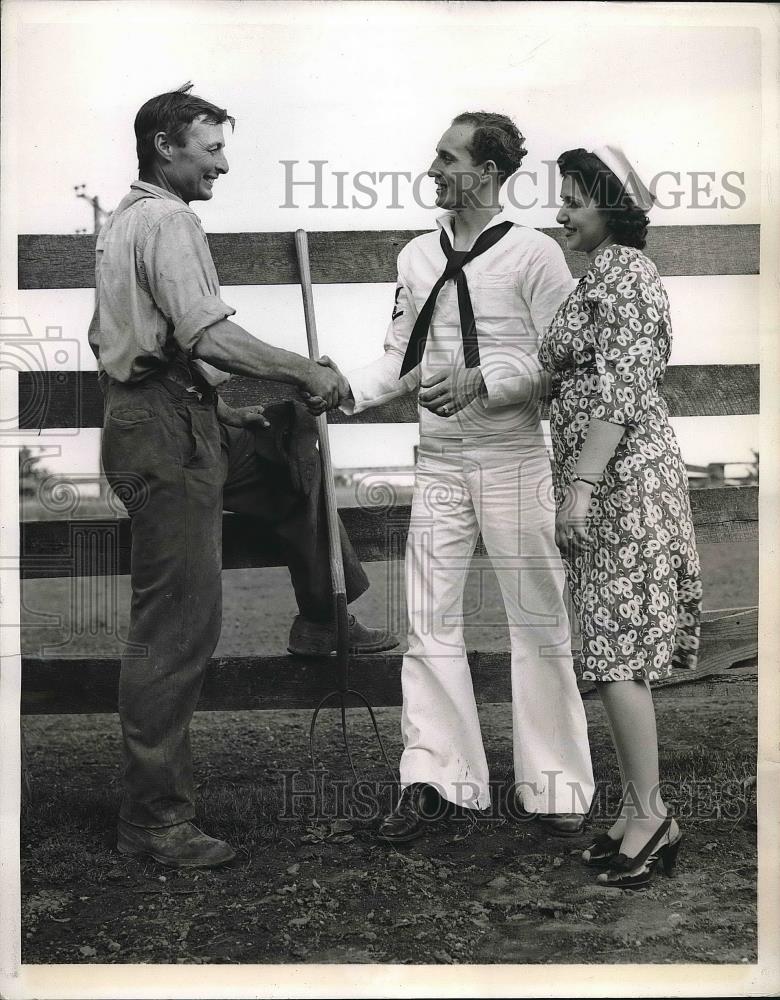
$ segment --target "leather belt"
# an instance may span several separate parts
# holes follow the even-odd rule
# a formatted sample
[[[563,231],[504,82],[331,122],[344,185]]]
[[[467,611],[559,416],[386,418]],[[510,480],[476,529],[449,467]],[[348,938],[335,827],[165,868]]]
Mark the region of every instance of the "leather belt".
[[[202,401],[206,395],[211,396],[213,393],[213,388],[194,384],[191,379],[185,378],[177,372],[166,372],[163,378],[176,384],[184,388],[186,392],[191,394],[199,400],[197,401]]]
[[[203,384],[195,384],[191,374],[186,378],[177,372],[159,371],[149,375],[139,383],[121,383],[107,375],[104,369],[98,372],[98,381],[105,393],[108,386],[114,383],[128,385],[143,385],[146,381],[164,380],[169,381],[200,402],[204,400],[211,401],[215,399],[217,395],[213,387]]]

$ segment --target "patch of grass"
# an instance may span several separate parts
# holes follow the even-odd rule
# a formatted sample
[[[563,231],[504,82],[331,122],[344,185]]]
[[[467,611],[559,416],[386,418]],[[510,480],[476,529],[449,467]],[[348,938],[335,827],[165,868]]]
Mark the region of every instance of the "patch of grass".
[[[211,834],[227,840],[245,857],[286,839],[293,843],[324,824],[323,839],[351,837],[351,831],[368,830],[392,803],[390,783],[378,773],[368,780],[362,794],[338,772],[329,773],[318,785],[317,794],[300,794],[303,789],[314,788],[310,771],[298,771],[298,797],[294,802],[280,780],[237,784],[214,780],[199,788],[197,823]],[[71,872],[75,857],[84,857],[85,842],[89,844],[93,855],[113,846],[119,795],[117,789],[88,786],[74,787],[53,786],[24,810],[22,829],[23,855],[34,852],[37,866],[51,874]],[[663,796],[673,810],[690,825],[719,819],[736,820],[745,815],[751,800],[750,781],[755,772],[755,757],[744,752],[712,751],[686,748],[662,754]],[[603,823],[616,815],[622,794],[611,754],[604,751],[594,756],[594,772],[597,788],[593,813],[594,822]],[[492,792],[496,801],[486,822],[511,820],[517,813],[508,803],[513,784],[512,768],[507,766]]]
[[[238,850],[249,854],[264,844],[278,842],[282,836],[282,829],[278,819],[281,809],[281,801],[277,787],[273,784],[234,785],[221,783],[202,788],[199,792],[199,823],[212,834],[228,841]]]

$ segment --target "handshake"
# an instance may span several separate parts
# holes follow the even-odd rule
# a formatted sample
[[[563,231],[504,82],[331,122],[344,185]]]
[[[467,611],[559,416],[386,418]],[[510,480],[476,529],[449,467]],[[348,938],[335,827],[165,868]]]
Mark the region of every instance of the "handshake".
[[[420,381],[418,396],[419,405],[440,417],[451,418],[480,396],[485,396],[487,391],[480,367],[463,369],[447,366],[440,368]],[[301,393],[309,412],[316,416],[336,407],[353,398],[352,390],[348,381],[335,363],[327,356],[323,355],[310,365],[301,385]]]
[[[309,412],[315,416],[337,407],[343,402],[353,396],[349,383],[337,366],[328,356],[324,355],[317,359],[305,377],[300,390]]]

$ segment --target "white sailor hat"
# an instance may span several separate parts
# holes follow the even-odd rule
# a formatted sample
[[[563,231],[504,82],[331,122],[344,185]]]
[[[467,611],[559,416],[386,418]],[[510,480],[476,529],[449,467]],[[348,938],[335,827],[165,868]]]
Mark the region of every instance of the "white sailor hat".
[[[616,146],[605,144],[592,149],[592,153],[614,174],[638,208],[646,212],[653,206],[655,199],[626,156],[622,149]]]

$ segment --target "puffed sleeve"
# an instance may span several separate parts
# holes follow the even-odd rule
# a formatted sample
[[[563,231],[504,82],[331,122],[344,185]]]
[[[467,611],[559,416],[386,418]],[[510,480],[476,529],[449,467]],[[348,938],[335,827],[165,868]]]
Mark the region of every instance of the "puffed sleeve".
[[[153,228],[147,237],[142,254],[143,272],[154,302],[173,326],[173,337],[184,351],[191,352],[207,327],[234,314],[235,310],[221,300],[216,272],[205,236],[196,217],[191,212],[184,210],[164,216]]]
[[[643,421],[662,370],[658,360],[658,345],[662,312],[659,306],[664,291],[652,286],[660,284],[660,279],[638,262],[627,265],[619,263],[597,276],[593,286],[584,293],[593,314],[595,328],[595,362],[598,375],[598,389],[590,417],[629,426]]]

